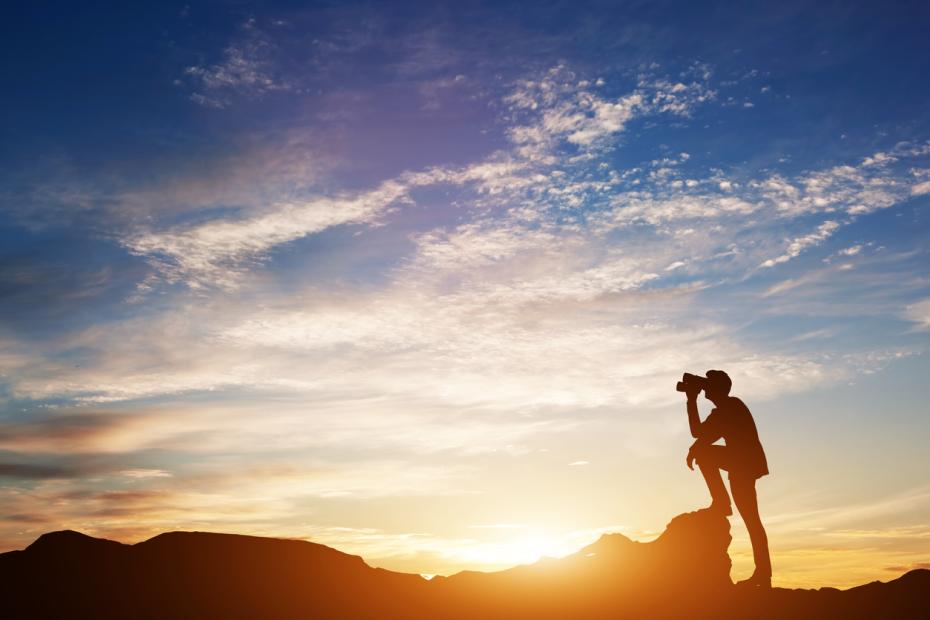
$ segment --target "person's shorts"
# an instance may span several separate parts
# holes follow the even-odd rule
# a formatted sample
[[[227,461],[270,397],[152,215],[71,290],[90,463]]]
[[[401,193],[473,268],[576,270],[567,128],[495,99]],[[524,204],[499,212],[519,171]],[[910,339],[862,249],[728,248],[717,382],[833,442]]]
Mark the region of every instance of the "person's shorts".
[[[746,473],[747,468],[740,463],[739,459],[734,456],[733,452],[725,445],[713,444],[701,447],[695,456],[699,463],[703,461],[706,464],[711,465],[728,472],[728,479],[733,481],[734,477],[739,480],[748,481],[754,481],[762,476]]]

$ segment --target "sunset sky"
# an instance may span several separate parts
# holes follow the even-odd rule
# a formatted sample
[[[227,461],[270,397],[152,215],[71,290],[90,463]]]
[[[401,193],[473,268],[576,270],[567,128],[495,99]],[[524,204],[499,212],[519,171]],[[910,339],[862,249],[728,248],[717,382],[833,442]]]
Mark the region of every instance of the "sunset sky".
[[[684,466],[690,440],[683,396],[674,390],[681,373],[725,369],[755,416],[772,474],[758,483],[760,505],[771,543],[776,586],[845,586],[896,576],[930,560],[930,10],[926,2],[229,2],[206,3],[23,3],[5,10],[0,48],[0,551],[22,548],[45,531],[69,528],[130,543],[178,528],[303,538],[361,555],[372,565],[426,574],[498,569],[576,550],[608,531],[648,541],[674,516],[710,503],[702,477]],[[734,578],[753,570],[742,521],[733,517]]]

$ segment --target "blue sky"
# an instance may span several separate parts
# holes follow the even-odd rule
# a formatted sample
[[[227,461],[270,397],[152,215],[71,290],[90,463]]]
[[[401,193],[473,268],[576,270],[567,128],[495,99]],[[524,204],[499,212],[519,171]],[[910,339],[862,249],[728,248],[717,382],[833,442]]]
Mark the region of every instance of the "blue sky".
[[[926,274],[930,194],[930,61],[922,3],[674,3],[214,3],[129,7],[37,4],[13,8],[3,27],[0,203],[0,502],[10,505],[0,535],[4,548],[20,547],[42,532],[65,526],[131,541],[168,529],[207,529],[314,538],[393,568],[430,573],[503,566],[577,548],[604,530],[646,538],[672,516],[705,502],[703,484],[682,466],[688,431],[674,383],[681,372],[725,368],[756,416],[774,473],[759,484],[763,515],[769,514],[776,578],[784,584],[849,584],[889,575],[927,558],[927,387],[930,284]],[[736,525],[736,570],[745,567],[747,543]]]

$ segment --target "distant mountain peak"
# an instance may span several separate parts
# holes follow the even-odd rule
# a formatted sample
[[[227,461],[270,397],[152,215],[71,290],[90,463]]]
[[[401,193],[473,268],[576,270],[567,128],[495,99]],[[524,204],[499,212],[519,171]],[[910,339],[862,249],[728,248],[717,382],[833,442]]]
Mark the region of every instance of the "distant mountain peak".
[[[46,533],[42,535],[26,548],[27,552],[39,553],[52,552],[61,552],[79,550],[88,550],[92,548],[114,548],[125,547],[122,543],[100,538],[96,538],[74,530],[60,530]]]

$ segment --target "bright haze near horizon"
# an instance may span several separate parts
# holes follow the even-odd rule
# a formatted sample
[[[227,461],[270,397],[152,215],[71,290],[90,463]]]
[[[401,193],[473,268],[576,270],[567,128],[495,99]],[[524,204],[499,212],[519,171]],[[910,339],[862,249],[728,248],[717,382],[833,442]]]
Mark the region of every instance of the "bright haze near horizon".
[[[682,373],[724,369],[755,417],[773,474],[758,482],[760,507],[771,541],[776,586],[845,586],[893,577],[930,561],[928,376],[930,192],[930,11],[925,3],[245,2],[120,4],[20,3],[3,18],[0,180],[0,550],[21,549],[45,531],[68,528],[132,543],[167,530],[203,530],[310,539],[361,556],[376,566],[429,574],[498,569],[576,550],[608,531],[648,541],[674,516],[710,503],[702,477],[684,466],[689,436],[683,396],[674,389]],[[734,578],[751,572],[751,554],[742,521],[733,516]]]

